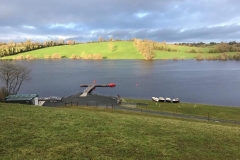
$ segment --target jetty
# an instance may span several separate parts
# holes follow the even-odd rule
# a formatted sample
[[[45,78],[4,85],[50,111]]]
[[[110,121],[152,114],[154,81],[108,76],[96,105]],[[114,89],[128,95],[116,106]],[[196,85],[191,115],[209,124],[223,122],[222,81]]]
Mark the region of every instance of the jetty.
[[[82,87],[87,87],[84,91],[80,96],[81,97],[85,97],[89,94],[87,93],[91,93],[96,87],[114,87],[117,85],[113,83],[108,83],[110,84],[83,84],[79,86]]]

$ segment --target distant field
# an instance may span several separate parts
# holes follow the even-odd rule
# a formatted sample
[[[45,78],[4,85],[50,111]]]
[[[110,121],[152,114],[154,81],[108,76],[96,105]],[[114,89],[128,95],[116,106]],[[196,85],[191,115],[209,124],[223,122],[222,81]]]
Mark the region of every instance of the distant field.
[[[218,53],[185,53],[184,51],[176,52],[160,51],[155,51],[156,55],[157,56],[153,59],[172,59],[176,58],[181,59],[181,58],[186,59],[195,59],[196,56],[200,54],[203,56],[201,57],[205,57],[204,58],[208,56],[217,56],[220,54]],[[229,53],[229,55],[234,55],[235,53],[236,52],[233,52]]]
[[[169,45],[170,48],[177,48],[178,52],[159,51],[157,50],[155,51],[156,55],[157,56],[153,59],[172,59],[176,58],[181,59],[181,58],[186,59],[195,59],[197,55],[201,54],[203,58],[204,57],[205,58],[209,56],[217,56],[220,54],[218,53],[208,53],[209,49],[214,47],[193,47],[174,45]],[[188,52],[193,49],[198,52],[200,51],[204,53],[185,53]],[[228,55],[232,55],[236,54],[236,52],[229,52]]]
[[[110,109],[105,109],[78,107],[64,107],[60,108],[40,107],[12,104],[4,104],[0,103],[0,123],[1,127],[0,138],[1,143],[0,148],[1,160],[18,159],[112,159],[217,159],[238,159],[240,156],[240,129],[239,125],[234,125],[177,119],[125,111],[118,111]]]
[[[56,53],[57,53],[63,58],[69,58],[74,54],[81,57],[85,56],[89,54],[100,54],[102,55],[104,59],[144,59],[143,57],[137,50],[133,43],[134,42],[126,41],[118,41],[113,43],[114,47],[113,51],[109,51],[109,42],[91,43],[71,45],[58,46],[45,48],[31,51],[22,53],[16,55],[4,57],[1,59],[14,59],[14,57],[21,56],[25,57],[28,55],[32,56],[38,59],[44,59],[45,56],[50,56]],[[215,46],[207,47],[195,47],[183,46],[168,44],[168,47],[172,49],[177,49],[177,52],[162,51],[156,50],[154,51],[156,55],[153,59],[195,59],[197,55],[201,54],[204,59],[208,56],[217,56],[220,54],[218,53],[206,53],[210,50],[209,49],[214,47]],[[185,53],[188,52],[193,49],[198,52],[203,52],[201,53]],[[232,52],[227,54],[232,55],[237,54],[234,52]]]

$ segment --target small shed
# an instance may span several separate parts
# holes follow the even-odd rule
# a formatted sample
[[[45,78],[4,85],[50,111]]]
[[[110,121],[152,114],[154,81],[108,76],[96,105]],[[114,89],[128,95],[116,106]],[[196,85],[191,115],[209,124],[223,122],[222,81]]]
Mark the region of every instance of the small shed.
[[[36,94],[17,94],[15,95],[10,95],[5,98],[5,102],[8,103],[16,103],[25,104],[34,105],[38,105],[38,95]]]

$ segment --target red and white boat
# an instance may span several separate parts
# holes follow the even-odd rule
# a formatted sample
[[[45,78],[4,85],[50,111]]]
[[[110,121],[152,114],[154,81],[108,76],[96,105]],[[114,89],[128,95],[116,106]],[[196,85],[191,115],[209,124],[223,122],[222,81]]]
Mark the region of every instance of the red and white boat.
[[[115,87],[117,85],[113,83],[109,83],[108,86],[109,87]]]

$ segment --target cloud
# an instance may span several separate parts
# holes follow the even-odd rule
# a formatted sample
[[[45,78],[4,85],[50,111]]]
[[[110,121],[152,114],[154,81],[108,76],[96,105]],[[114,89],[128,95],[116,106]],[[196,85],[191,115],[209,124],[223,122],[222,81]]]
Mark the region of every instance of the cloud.
[[[52,0],[37,0],[33,1],[25,0],[12,0],[10,1],[1,2],[0,8],[1,12],[0,17],[0,29],[1,41],[18,40],[22,40],[30,37],[33,40],[38,39],[46,40],[45,37],[54,37],[77,38],[81,41],[88,40],[97,40],[99,36],[107,38],[112,35],[114,38],[128,39],[135,37],[152,39],[158,41],[164,40],[173,42],[180,41],[209,41],[213,40],[218,41],[235,40],[239,40],[238,35],[239,23],[240,17],[238,11],[240,5],[240,1],[232,0],[211,0],[211,3],[207,0],[170,0],[166,1],[152,0],[147,1],[145,0],[121,0],[103,0],[99,1],[95,0],[82,1],[70,0],[66,1]]]

